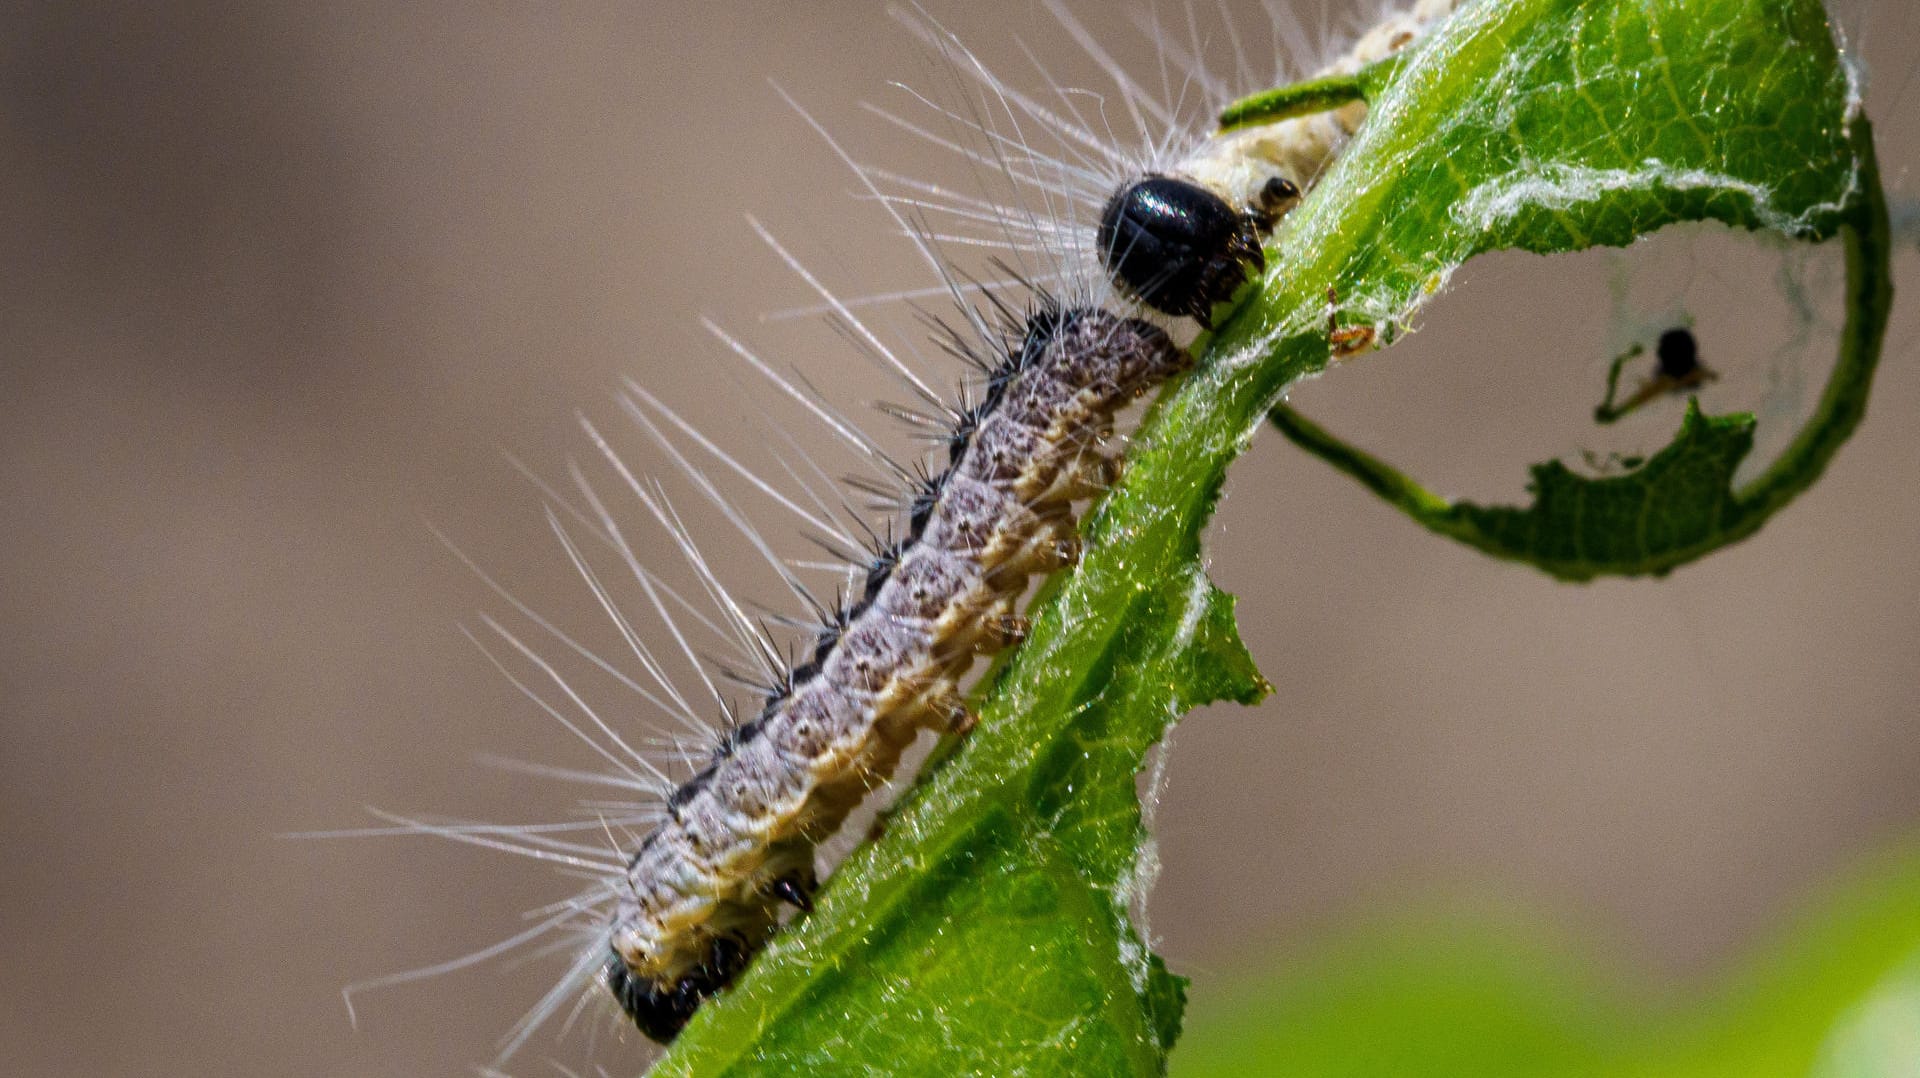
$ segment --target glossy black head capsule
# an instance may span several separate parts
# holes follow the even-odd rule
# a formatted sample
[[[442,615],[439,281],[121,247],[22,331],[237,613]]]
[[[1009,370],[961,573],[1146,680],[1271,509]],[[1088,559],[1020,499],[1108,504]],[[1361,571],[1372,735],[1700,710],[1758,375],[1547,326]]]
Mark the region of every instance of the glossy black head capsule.
[[[1694,335],[1684,327],[1666,330],[1658,340],[1656,350],[1660,374],[1667,378],[1681,380],[1691,377],[1699,370],[1698,347]]]
[[[634,976],[617,953],[611,953],[604,969],[605,983],[619,1005],[643,1034],[661,1044],[671,1043],[704,1001],[728,986],[751,959],[750,949],[739,941],[725,937],[714,939],[706,961],[672,985],[662,985]]]
[[[1144,303],[1168,314],[1190,316],[1209,326],[1212,307],[1230,298],[1251,273],[1265,268],[1259,235],[1273,220],[1266,213],[1237,211],[1211,192],[1189,181],[1151,174],[1120,188],[1103,208],[1097,235],[1101,257],[1111,275]]]

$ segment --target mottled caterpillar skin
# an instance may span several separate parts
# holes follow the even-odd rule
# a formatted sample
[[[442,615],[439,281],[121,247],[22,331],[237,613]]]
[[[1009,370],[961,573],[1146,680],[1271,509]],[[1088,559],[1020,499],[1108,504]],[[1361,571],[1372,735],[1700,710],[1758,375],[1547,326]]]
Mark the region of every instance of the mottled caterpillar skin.
[[[1019,343],[994,363],[985,398],[951,436],[948,469],[926,483],[914,502],[907,537],[875,559],[861,596],[824,627],[811,659],[793,670],[757,717],[732,731],[703,770],[669,797],[667,817],[643,841],[631,861],[613,919],[605,980],[622,1007],[649,1037],[670,1041],[705,998],[729,985],[777,926],[781,903],[807,908],[815,882],[814,852],[870,790],[890,777],[904,748],[923,730],[964,730],[971,722],[959,683],[977,656],[1004,649],[1023,632],[1014,607],[1030,576],[1064,567],[1078,556],[1073,504],[1106,488],[1117,466],[1118,449],[1107,440],[1117,410],[1191,364],[1190,358],[1157,326],[1090,307],[1067,308],[1045,300],[1026,321]]]

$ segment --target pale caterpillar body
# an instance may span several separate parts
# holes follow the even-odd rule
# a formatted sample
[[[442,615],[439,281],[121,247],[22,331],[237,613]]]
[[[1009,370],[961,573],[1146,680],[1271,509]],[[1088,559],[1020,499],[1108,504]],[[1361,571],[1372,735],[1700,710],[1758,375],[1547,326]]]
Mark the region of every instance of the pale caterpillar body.
[[[1148,148],[1143,154],[1117,146],[1064,95],[1059,109],[1015,91],[936,26],[922,32],[985,96],[985,108],[939,112],[960,134],[944,142],[1045,207],[937,191],[840,154],[936,268],[939,289],[868,298],[872,301],[945,294],[957,301],[964,331],[942,324],[939,343],[985,376],[977,402],[945,405],[838,299],[819,288],[829,310],[939,413],[909,418],[940,430],[947,458],[926,478],[892,464],[909,486],[905,528],[897,541],[875,539],[849,602],[819,603],[798,586],[755,531],[663,432],[661,419],[804,520],[818,524],[816,494],[785,496],[636,386],[628,410],[815,609],[819,627],[801,662],[789,662],[720,585],[676,513],[590,430],[599,449],[685,555],[720,614],[719,624],[772,678],[754,716],[729,728],[690,779],[675,784],[633,750],[526,644],[493,625],[515,650],[543,671],[588,721],[580,724],[521,684],[540,706],[617,767],[611,783],[662,795],[658,806],[626,807],[611,820],[522,828],[395,819],[401,831],[428,833],[557,862],[592,879],[589,889],[547,909],[528,932],[457,962],[368,983],[390,983],[465,965],[559,932],[583,940],[566,975],[513,1031],[502,1058],[592,981],[601,981],[634,1026],[657,1041],[671,1041],[704,1001],[734,982],[791,909],[810,910],[820,846],[894,769],[922,730],[965,732],[973,722],[961,682],[977,657],[1005,649],[1024,633],[1016,605],[1032,577],[1072,564],[1079,542],[1073,506],[1105,491],[1121,465],[1124,443],[1111,436],[1118,411],[1193,363],[1165,328],[1128,313],[1135,302],[1202,322],[1264,264],[1260,241],[1360,123],[1364,105],[1201,139],[1111,64],[1068,12],[1055,8],[1061,24],[1114,78]],[[927,216],[944,214],[986,228],[1013,267],[1007,280],[978,283],[951,268]],[[694,658],[669,607],[692,608],[645,567],[601,500],[580,480],[590,511],[571,512],[613,546],[686,656]],[[1421,0],[1413,10],[1391,16],[1328,68],[1348,72],[1406,45],[1452,7],[1451,0]],[[658,689],[640,693],[688,722],[693,714],[555,519],[568,553]],[[872,446],[833,411],[727,338],[725,343],[862,453]],[[624,857],[555,833],[645,826]],[[1229,98],[1193,55],[1165,47],[1218,106]],[[610,669],[483,575],[486,582],[567,647]],[[1053,156],[1036,147],[1023,119],[1069,150]],[[967,298],[978,291],[993,305],[985,314]]]

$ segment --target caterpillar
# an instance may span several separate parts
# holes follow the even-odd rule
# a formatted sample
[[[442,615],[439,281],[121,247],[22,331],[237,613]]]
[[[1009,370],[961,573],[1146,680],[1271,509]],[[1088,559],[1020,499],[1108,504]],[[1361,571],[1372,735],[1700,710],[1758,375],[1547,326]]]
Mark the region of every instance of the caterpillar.
[[[938,322],[936,343],[978,372],[978,397],[947,406],[853,315],[852,305],[821,290],[826,306],[865,348],[879,354],[936,413],[893,410],[919,427],[936,427],[946,455],[936,471],[887,464],[908,487],[900,537],[872,539],[849,598],[825,604],[788,579],[819,615],[802,658],[790,662],[723,589],[664,494],[637,479],[589,426],[596,445],[692,564],[728,632],[765,668],[767,683],[750,718],[732,721],[689,779],[675,784],[631,750],[530,648],[503,631],[511,646],[551,675],[591,724],[583,727],[531,692],[527,693],[616,767],[615,784],[657,793],[658,806],[622,806],[610,824],[645,829],[617,861],[595,847],[554,837],[562,828],[445,824],[392,817],[397,829],[515,851],[587,873],[594,886],[550,908],[531,930],[464,960],[357,987],[433,974],[562,931],[584,937],[567,974],[510,1034],[502,1059],[587,983],[598,980],[636,1029],[669,1043],[707,999],[731,986],[789,913],[809,911],[819,880],[818,850],[870,791],[890,778],[908,745],[923,731],[964,733],[973,724],[961,683],[975,660],[1017,643],[1025,630],[1016,605],[1031,579],[1072,564],[1079,548],[1074,506],[1104,491],[1118,473],[1123,445],[1112,434],[1121,408],[1192,365],[1191,355],[1139,306],[1208,324],[1213,311],[1264,265],[1260,242],[1360,121],[1356,108],[1197,141],[1173,125],[1138,155],[1107,147],[1094,169],[1003,132],[981,112],[942,114],[963,129],[954,149],[1017,186],[1046,190],[1048,211],[927,191],[883,191],[898,175],[856,162],[821,130],[942,278],[936,291],[868,297],[860,303],[944,294],[955,302],[959,323]],[[667,434],[662,421],[809,522],[821,519],[742,466],[637,386],[628,410],[771,562],[779,561]],[[1016,92],[936,27],[924,34],[1007,118],[1028,117],[1061,142],[1105,147],[1090,127]],[[987,222],[1007,256],[1006,280],[978,282],[951,268],[925,212]],[[693,608],[643,566],[604,504],[582,483],[591,512],[575,514],[613,545],[691,660],[668,607]],[[664,710],[692,721],[694,716],[565,534],[566,549],[660,691],[641,691]],[[1450,3],[1427,0],[1333,65],[1347,71],[1403,45]],[[836,414],[725,336],[726,344],[864,453],[875,451]],[[1107,63],[1138,121],[1172,116]],[[1056,5],[1062,28],[1101,59],[1079,22]],[[812,276],[775,244],[805,280]],[[1201,72],[1196,56],[1173,56]]]
[[[954,335],[946,343],[988,372],[984,401],[957,414],[946,468],[915,491],[906,538],[875,556],[858,601],[830,612],[807,661],[785,674],[757,717],[728,733],[708,765],[668,798],[669,817],[645,837],[630,864],[613,923],[605,981],[622,1008],[651,1038],[670,1041],[704,999],[729,985],[775,928],[781,904],[807,911],[816,882],[814,850],[873,786],[891,775],[905,746],[922,730],[965,731],[973,724],[958,683],[976,656],[1000,651],[1022,635],[1014,605],[1030,577],[1069,565],[1077,539],[1071,505],[1105,489],[1119,463],[1104,435],[1119,407],[1192,364],[1162,328],[1092,306],[1066,307],[1043,295],[1021,325],[1001,326],[1018,343],[997,360]],[[1101,208],[1095,238],[1103,270],[1134,298],[1158,310],[1209,324],[1209,313],[1263,265],[1260,239],[1302,193],[1286,171],[1310,180],[1364,117],[1363,105],[1207,140],[1172,166],[1120,182]],[[1327,73],[1348,73],[1407,44],[1451,5],[1447,0],[1426,0],[1371,31]],[[996,210],[999,221],[1021,219],[1013,210]]]

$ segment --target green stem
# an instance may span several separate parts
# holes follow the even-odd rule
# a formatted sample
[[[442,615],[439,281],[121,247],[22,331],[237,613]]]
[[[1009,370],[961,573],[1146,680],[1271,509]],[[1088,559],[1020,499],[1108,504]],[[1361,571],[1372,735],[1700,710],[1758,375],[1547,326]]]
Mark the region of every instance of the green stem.
[[[1848,315],[1841,335],[1838,361],[1814,413],[1791,444],[1764,473],[1735,496],[1746,512],[1757,517],[1752,528],[1811,485],[1863,419],[1892,304],[1891,245],[1888,210],[1882,189],[1870,124],[1863,116],[1853,123],[1852,142],[1859,164],[1859,196],[1845,226]]]

